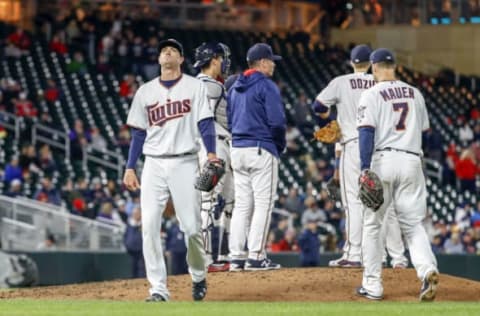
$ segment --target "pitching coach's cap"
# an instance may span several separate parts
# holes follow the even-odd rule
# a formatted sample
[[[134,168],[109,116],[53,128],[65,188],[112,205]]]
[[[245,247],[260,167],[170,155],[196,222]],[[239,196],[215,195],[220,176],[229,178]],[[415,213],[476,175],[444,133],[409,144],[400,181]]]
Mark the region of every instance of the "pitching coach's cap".
[[[359,63],[368,62],[369,60],[370,55],[372,51],[370,47],[366,45],[356,45],[351,51],[350,58],[351,62],[355,64]]]
[[[390,50],[383,48],[379,48],[372,52],[370,56],[370,62],[373,64],[381,62],[386,62],[395,63],[395,59],[393,54]]]
[[[267,44],[263,43],[256,43],[256,44],[249,48],[248,52],[247,53],[247,62],[250,62],[263,59],[269,59],[275,61],[281,60],[283,58],[282,57],[278,55],[274,55],[271,46]]]
[[[165,47],[171,47],[175,48],[179,51],[181,56],[185,55],[184,54],[184,52],[183,47],[181,43],[174,39],[170,38],[162,41],[159,43],[158,50],[160,51]]]

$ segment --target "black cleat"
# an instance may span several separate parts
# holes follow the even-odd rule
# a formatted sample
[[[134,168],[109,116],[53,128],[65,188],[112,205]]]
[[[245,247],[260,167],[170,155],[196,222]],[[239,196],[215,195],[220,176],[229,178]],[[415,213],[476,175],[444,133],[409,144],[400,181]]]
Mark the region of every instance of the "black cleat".
[[[204,280],[203,280],[199,282],[193,282],[192,289],[192,296],[195,302],[196,301],[201,301],[205,298],[207,291],[207,286],[205,278]]]
[[[161,295],[157,293],[154,293],[145,299],[145,302],[163,302],[167,301],[166,298]]]

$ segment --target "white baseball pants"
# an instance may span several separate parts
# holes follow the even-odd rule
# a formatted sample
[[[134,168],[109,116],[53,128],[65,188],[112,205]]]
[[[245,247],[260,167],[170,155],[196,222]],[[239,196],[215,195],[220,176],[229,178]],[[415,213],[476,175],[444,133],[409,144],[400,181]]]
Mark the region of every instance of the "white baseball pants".
[[[265,248],[276,192],[278,180],[278,159],[266,150],[259,148],[247,147],[249,148],[232,148],[231,153],[232,165],[234,173],[235,195],[235,203],[232,217],[230,239],[229,238],[230,257],[234,260],[246,260],[244,259],[263,260],[266,256],[266,252]],[[248,252],[244,249],[247,242]]]
[[[384,190],[384,197],[385,201],[382,207],[376,212],[366,207],[364,215],[364,226],[362,247],[363,251],[364,267],[362,285],[372,295],[383,296],[383,287],[381,277],[383,244],[380,234],[383,219],[389,205],[393,202],[393,207],[397,214],[400,227],[409,248],[412,262],[417,272],[417,276],[421,280],[432,270],[437,271],[437,263],[424,227],[422,221],[426,214],[426,187],[420,157],[406,153],[385,151],[374,153],[372,161],[372,170],[382,179]]]
[[[187,259],[191,276],[193,282],[198,282],[206,278],[206,271],[205,252],[201,232],[200,203],[200,193],[193,187],[198,173],[198,162],[196,154],[184,157],[170,158],[160,158],[146,157],[141,179],[141,199],[142,217],[143,249],[147,278],[151,286],[150,294],[157,293],[168,299],[169,295],[167,287],[167,275],[160,232],[162,221],[162,215],[168,200],[171,195],[177,218],[181,229],[185,235],[185,242],[188,250]]]

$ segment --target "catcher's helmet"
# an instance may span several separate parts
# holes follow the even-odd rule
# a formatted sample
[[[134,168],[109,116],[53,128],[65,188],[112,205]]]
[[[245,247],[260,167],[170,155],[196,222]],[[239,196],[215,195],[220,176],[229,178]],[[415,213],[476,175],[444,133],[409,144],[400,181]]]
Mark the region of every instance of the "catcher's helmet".
[[[223,56],[223,61],[221,67],[222,74],[227,75],[229,71],[231,63],[230,56],[230,50],[228,46],[222,43],[203,43],[195,49],[195,62],[194,67],[199,69],[206,65],[212,59],[219,56]]]

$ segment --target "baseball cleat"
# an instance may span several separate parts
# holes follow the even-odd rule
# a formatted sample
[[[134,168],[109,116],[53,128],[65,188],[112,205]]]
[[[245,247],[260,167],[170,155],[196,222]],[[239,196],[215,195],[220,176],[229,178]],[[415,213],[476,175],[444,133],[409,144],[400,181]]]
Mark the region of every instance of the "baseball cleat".
[[[428,273],[427,274],[422,285],[419,298],[420,300],[426,302],[435,300],[438,285],[439,281],[439,273],[436,271],[432,271]]]
[[[371,300],[382,300],[383,298],[383,296],[381,295],[374,295],[368,292],[365,288],[361,287],[359,287],[356,289],[356,293],[359,297],[360,296],[367,298]]]
[[[245,260],[231,260],[230,262],[229,271],[232,272],[236,272],[243,271],[244,269],[245,264]]]
[[[226,263],[213,263],[208,266],[208,271],[209,273],[218,272],[224,272],[229,271],[230,265],[228,262]]]
[[[205,278],[204,280],[203,280],[199,282],[193,282],[192,289],[192,296],[195,302],[196,301],[201,301],[205,298],[207,291],[207,286]]]
[[[157,293],[154,293],[145,299],[145,302],[163,302],[167,301],[167,299],[161,295]]]
[[[262,260],[254,260],[250,259],[246,262],[245,266],[245,270],[248,271],[259,271],[272,270],[276,270],[281,268],[281,264],[274,263],[269,259],[266,258]]]
[[[339,258],[339,259],[329,261],[329,267],[346,268],[361,268],[362,266],[361,262],[359,261],[351,261],[343,258]]]

